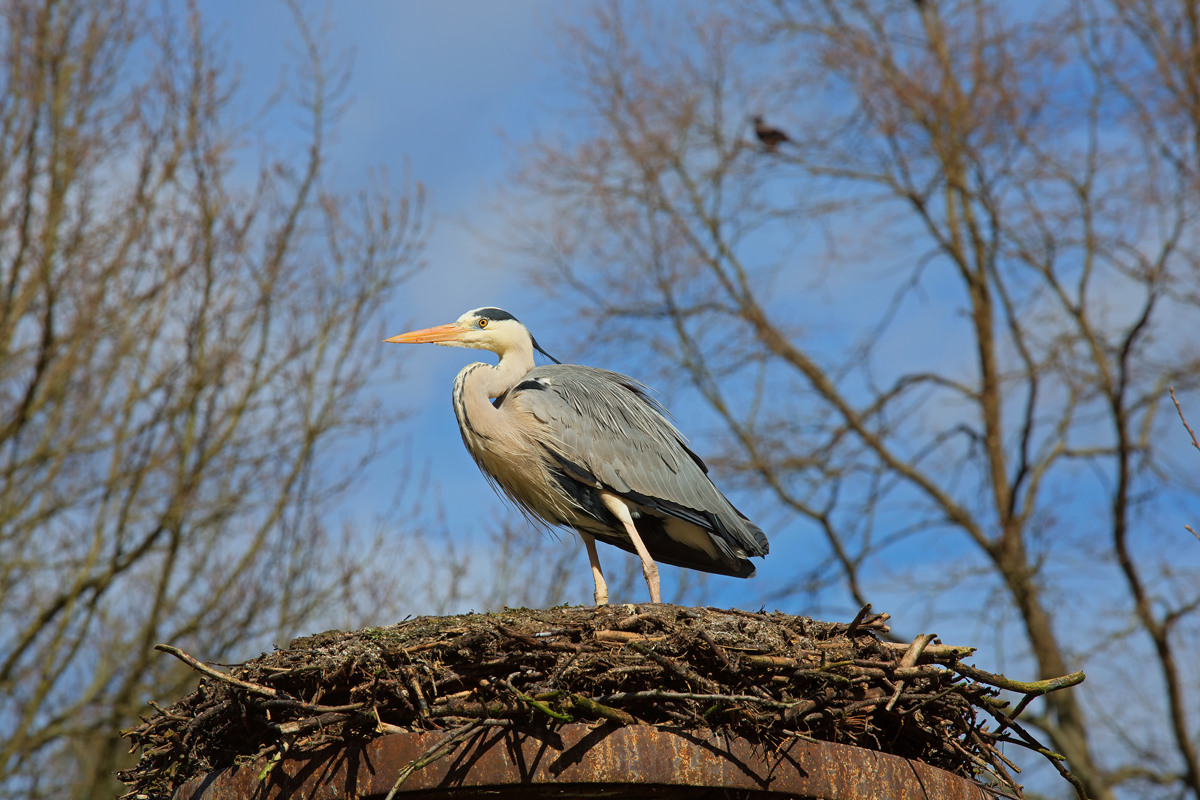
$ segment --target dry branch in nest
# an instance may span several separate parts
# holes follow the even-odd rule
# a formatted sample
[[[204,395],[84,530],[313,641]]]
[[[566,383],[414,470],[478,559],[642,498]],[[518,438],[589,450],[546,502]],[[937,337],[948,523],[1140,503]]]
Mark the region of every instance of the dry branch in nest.
[[[294,640],[287,649],[264,655],[226,672],[209,667],[174,647],[158,646],[206,675],[195,692],[151,716],[125,734],[142,753],[138,766],[119,774],[134,794],[165,798],[190,777],[262,758],[262,778],[284,757],[340,742],[358,742],[388,733],[445,730],[447,735],[422,764],[448,753],[478,727],[590,721],[607,724],[645,724],[718,730],[772,747],[791,737],[844,743],[918,760],[989,785],[1001,794],[1022,798],[1016,767],[1000,751],[1003,744],[1040,751],[1079,789],[1059,757],[1047,750],[1014,720],[1033,697],[1082,682],[1083,673],[1032,683],[1015,682],[962,663],[974,648],[942,645],[926,634],[907,645],[880,640],[889,615],[870,615],[868,606],[848,625],[788,615],[656,605],[643,607],[565,608],[411,619],[393,626],[349,633],[331,632]],[[1001,688],[1025,695],[1013,712],[998,695]]]

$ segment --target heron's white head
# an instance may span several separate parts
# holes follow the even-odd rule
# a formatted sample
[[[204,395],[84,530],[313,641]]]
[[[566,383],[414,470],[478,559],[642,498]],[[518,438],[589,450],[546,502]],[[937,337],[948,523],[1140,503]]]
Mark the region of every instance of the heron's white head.
[[[489,350],[503,357],[509,350],[533,347],[544,353],[534,340],[527,328],[508,312],[492,307],[484,307],[467,312],[453,323],[406,333],[384,340],[393,343],[434,343],[439,345]]]

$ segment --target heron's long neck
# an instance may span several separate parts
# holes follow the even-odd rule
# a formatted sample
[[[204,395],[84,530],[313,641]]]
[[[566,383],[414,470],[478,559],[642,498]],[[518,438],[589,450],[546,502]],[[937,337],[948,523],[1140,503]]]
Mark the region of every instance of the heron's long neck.
[[[504,428],[501,419],[501,412],[493,406],[490,400],[505,393],[517,385],[534,366],[532,343],[509,349],[502,355],[498,364],[494,366],[480,362],[470,364],[459,373],[454,384],[454,406],[466,444],[471,448],[470,435],[492,440],[502,435]]]

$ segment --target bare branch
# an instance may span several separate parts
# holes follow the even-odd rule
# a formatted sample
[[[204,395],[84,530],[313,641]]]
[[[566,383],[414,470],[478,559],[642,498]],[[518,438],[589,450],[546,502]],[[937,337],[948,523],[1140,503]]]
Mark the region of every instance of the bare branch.
[[[1197,441],[1196,435],[1187,422],[1180,405],[1175,395],[1173,387],[1170,387],[1169,392],[1178,414],[1183,425],[1190,435],[1193,446],[1200,451],[1200,442]]]

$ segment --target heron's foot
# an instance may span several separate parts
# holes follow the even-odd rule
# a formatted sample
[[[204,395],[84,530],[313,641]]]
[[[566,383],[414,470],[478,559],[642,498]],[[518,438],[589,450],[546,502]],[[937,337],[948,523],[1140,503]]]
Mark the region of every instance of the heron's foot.
[[[602,592],[600,586],[597,586],[594,595],[595,603],[597,607],[607,606],[609,603],[607,588]]]

